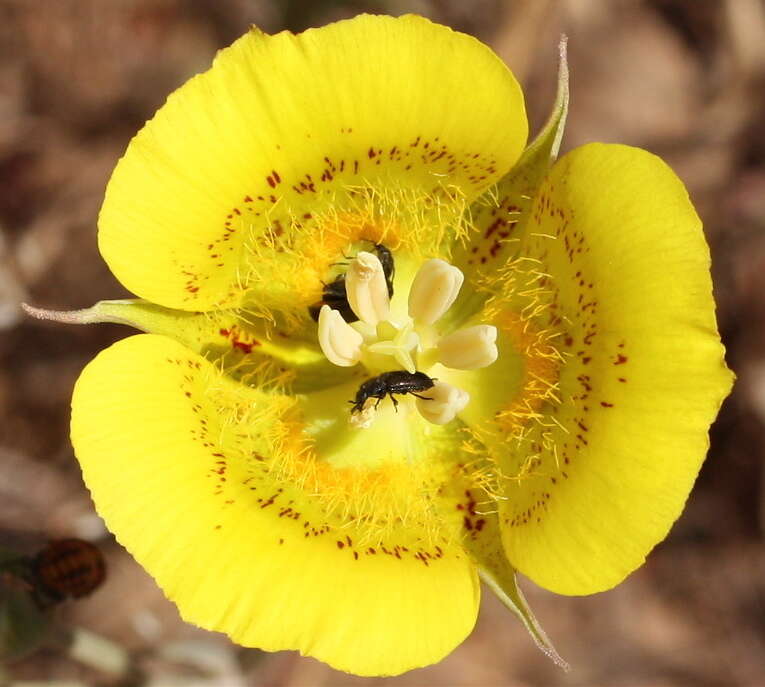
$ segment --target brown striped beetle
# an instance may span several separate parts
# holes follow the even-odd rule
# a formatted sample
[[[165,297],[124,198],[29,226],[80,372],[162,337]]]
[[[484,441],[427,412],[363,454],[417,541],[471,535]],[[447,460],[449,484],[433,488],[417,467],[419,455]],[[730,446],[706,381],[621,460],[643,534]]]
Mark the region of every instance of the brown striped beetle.
[[[101,552],[95,545],[83,540],[71,538],[49,542],[30,562],[30,576],[38,596],[47,598],[55,604],[69,598],[80,598],[89,594],[101,585],[106,575],[105,561]]]

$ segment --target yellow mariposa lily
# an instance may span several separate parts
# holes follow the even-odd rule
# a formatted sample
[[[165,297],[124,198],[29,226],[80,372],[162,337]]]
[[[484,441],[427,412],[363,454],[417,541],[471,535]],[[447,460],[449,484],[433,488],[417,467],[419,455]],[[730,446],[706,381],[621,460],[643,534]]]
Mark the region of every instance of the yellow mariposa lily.
[[[97,509],[118,539],[153,576],[186,620],[264,650],[295,649],[353,674],[390,675],[439,661],[470,633],[478,611],[479,575],[522,620],[540,646],[561,663],[516,587],[515,570],[558,594],[589,594],[613,587],[638,567],[679,515],[708,448],[708,429],[732,383],[716,328],[708,252],[701,225],[681,182],[658,157],[627,146],[593,144],[578,148],[554,163],[566,114],[567,77],[563,60],[558,100],[547,127],[529,147],[522,92],[508,68],[481,42],[418,17],[362,16],[297,35],[250,32],[218,55],[211,69],[182,86],[135,137],[111,178],[99,221],[99,248],[115,275],[142,300],[102,302],[87,311],[47,315],[72,322],[118,321],[149,332],[120,341],[97,356],[82,373],[73,394],[72,441]]]

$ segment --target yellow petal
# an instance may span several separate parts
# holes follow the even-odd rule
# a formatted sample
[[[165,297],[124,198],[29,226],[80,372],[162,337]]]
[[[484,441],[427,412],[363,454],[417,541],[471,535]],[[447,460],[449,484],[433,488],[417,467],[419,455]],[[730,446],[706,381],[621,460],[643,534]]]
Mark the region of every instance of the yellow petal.
[[[73,399],[72,438],[86,481],[100,514],[120,541],[153,576],[187,621],[224,633],[240,644],[271,650],[295,649],[347,671],[363,675],[395,674],[439,660],[465,638],[475,622],[479,592],[475,568],[459,545],[428,541],[428,534],[413,522],[378,540],[359,538],[361,527],[337,502],[338,488],[353,470],[306,462],[314,474],[301,473],[302,485],[285,462],[294,443],[294,399],[247,388],[220,376],[210,362],[163,336],[139,335],[114,344],[89,364],[77,382]],[[359,482],[355,486],[373,500],[375,487]],[[335,503],[323,498],[323,491],[335,486]]]
[[[463,205],[504,175],[520,155],[528,133],[522,95],[514,76],[488,48],[472,38],[412,15],[397,18],[366,15],[296,35],[285,32],[270,37],[254,29],[218,55],[212,68],[181,87],[132,141],[109,183],[99,222],[99,247],[114,273],[132,292],[162,305],[191,311],[239,305],[243,291],[257,292],[261,307],[272,291],[289,290],[312,269],[289,241],[301,233],[317,243],[324,227],[329,240],[340,231],[329,223],[346,222],[347,214],[361,214],[352,228],[345,227],[344,243],[361,238],[377,240],[390,228],[368,226],[361,189],[370,192],[375,205],[403,212],[396,240],[417,242],[415,201],[426,199],[430,207],[457,199]],[[294,291],[280,301],[289,303],[311,294]],[[443,230],[443,222],[422,229],[435,234]],[[319,292],[321,273],[309,275]]]
[[[500,512],[505,546],[512,564],[539,584],[558,593],[583,594],[609,589],[642,563],[653,546],[664,538],[682,509],[708,448],[708,429],[732,383],[716,328],[708,250],[699,220],[680,181],[660,159],[644,151],[624,146],[593,144],[577,149],[560,160],[539,190],[519,252],[536,263],[537,285],[531,292],[536,300],[531,326],[560,334],[554,341],[560,355],[555,395],[561,402],[545,402],[503,468],[520,479],[508,481]]]

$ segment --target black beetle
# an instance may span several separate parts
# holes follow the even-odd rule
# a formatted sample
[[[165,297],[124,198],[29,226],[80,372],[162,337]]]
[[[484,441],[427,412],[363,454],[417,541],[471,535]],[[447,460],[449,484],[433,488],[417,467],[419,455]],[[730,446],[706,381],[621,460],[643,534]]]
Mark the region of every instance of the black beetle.
[[[397,370],[383,373],[361,384],[356,394],[355,399],[348,402],[354,404],[350,413],[361,412],[366,401],[370,398],[377,398],[375,409],[387,394],[397,408],[398,402],[392,394],[405,394],[410,393],[414,396],[426,400],[432,400],[432,398],[422,396],[415,392],[424,391],[433,387],[435,380],[418,371],[412,373],[402,370]]]
[[[319,314],[323,305],[328,305],[339,312],[345,321],[349,323],[359,320],[348,303],[345,285],[345,277],[344,273],[328,284],[324,284],[321,301],[309,306],[309,313],[314,321],[318,321]],[[390,250],[381,244],[374,244],[376,254],[381,263],[386,280],[389,298],[393,296],[393,279],[395,272],[394,260]]]

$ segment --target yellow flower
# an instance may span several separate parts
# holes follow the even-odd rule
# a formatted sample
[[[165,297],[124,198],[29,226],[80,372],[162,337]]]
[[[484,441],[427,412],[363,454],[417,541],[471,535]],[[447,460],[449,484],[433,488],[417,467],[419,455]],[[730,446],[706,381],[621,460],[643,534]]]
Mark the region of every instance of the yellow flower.
[[[119,321],[145,330],[104,350],[82,373],[73,396],[72,441],[97,508],[119,540],[151,574],[187,620],[265,650],[294,649],[361,676],[393,674],[440,660],[470,633],[478,611],[479,575],[522,620],[540,646],[560,662],[516,587],[515,570],[558,594],[589,594],[613,587],[639,566],[679,515],[708,448],[708,429],[732,383],[716,328],[707,249],[700,223],[681,183],[663,161],[639,149],[598,143],[574,150],[553,165],[565,119],[568,88],[564,60],[556,108],[543,132],[526,150],[527,126],[520,86],[499,59],[477,40],[416,17],[359,17],[300,34],[250,32],[218,55],[211,69],[182,86],[133,140],[110,180],[99,222],[99,248],[116,276],[144,301],[101,302],[89,310],[51,316],[74,322]]]

